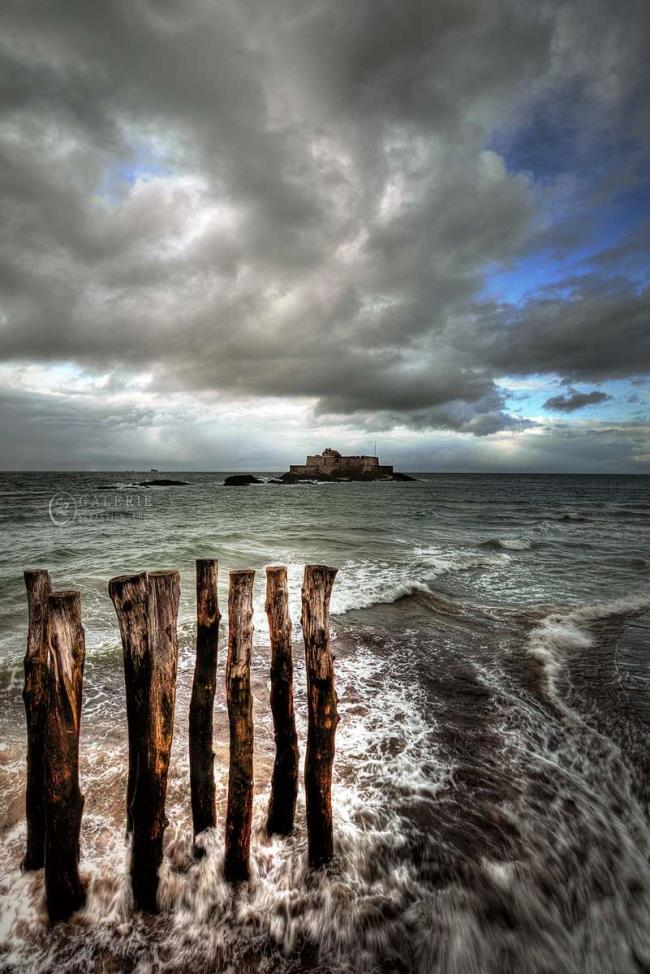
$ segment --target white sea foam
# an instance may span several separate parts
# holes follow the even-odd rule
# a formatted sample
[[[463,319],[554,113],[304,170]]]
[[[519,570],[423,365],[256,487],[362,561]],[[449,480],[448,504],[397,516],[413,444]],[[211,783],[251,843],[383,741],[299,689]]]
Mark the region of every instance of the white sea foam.
[[[529,654],[539,660],[544,666],[549,684],[549,690],[555,692],[555,679],[569,653],[589,650],[593,643],[593,636],[590,630],[590,624],[615,616],[640,612],[650,608],[650,597],[643,595],[632,596],[606,602],[579,606],[564,612],[556,612],[547,616],[529,634],[527,646]]]
[[[267,954],[275,948],[281,958],[307,940],[337,969],[349,970],[348,958],[354,954],[356,970],[370,970],[384,951],[406,950],[407,909],[414,898],[427,892],[419,885],[414,864],[394,861],[393,854],[404,848],[405,827],[394,799],[433,803],[449,772],[436,755],[435,723],[424,713],[421,687],[401,685],[394,676],[400,661],[380,659],[359,645],[357,654],[337,660],[337,683],[342,724],[338,735],[333,796],[338,867],[333,876],[312,876],[307,869],[303,797],[299,796],[296,831],[289,839],[267,838],[264,828],[268,791],[255,796],[251,883],[235,894],[223,878],[223,799],[228,778],[224,761],[217,761],[218,827],[200,838],[207,854],[201,861],[192,861],[185,728],[178,720],[168,801],[167,853],[161,872],[160,902],[166,913],[156,927],[154,954],[164,957],[160,969],[173,970],[208,964],[210,969],[224,969],[256,940]],[[105,951],[118,956],[143,954],[141,964],[151,963],[150,931],[133,911],[128,872],[128,851],[122,830],[101,802],[125,783],[101,744],[85,741],[82,785],[88,803],[82,829],[82,875],[88,886],[87,904],[67,928],[71,943],[64,957],[56,953],[59,941],[45,937],[41,873],[25,877],[16,870],[17,855],[25,838],[21,822],[3,842],[4,878],[0,890],[5,961],[22,971],[77,970]],[[296,710],[301,748],[304,754],[305,721],[304,690],[298,685]],[[267,713],[258,732],[258,739],[270,738]]]
[[[122,819],[108,803],[123,802],[123,759],[99,741],[83,741],[83,789],[88,803],[82,829],[82,873],[89,884],[87,906],[58,936],[49,936],[42,906],[42,875],[22,877],[17,867],[25,826],[16,826],[2,844],[4,878],[0,884],[5,963],[15,970],[70,972],[106,962],[109,970],[123,961],[135,970],[236,969],[261,956],[268,971],[290,967],[306,944],[318,969],[339,972],[403,969],[405,957],[415,973],[503,970],[503,931],[486,918],[488,910],[513,918],[507,941],[513,969],[563,969],[626,970],[625,945],[635,936],[644,957],[639,917],[643,915],[643,895],[626,900],[627,883],[642,885],[647,872],[643,849],[632,842],[639,822],[624,773],[611,771],[618,756],[611,745],[601,760],[610,762],[599,789],[594,788],[601,758],[591,730],[581,727],[581,748],[574,747],[575,722],[568,721],[558,738],[558,724],[546,724],[544,712],[505,692],[498,670],[486,681],[496,705],[503,707],[502,756],[515,795],[505,811],[522,835],[525,854],[516,860],[484,855],[467,882],[462,871],[437,879],[436,862],[450,860],[444,835],[431,834],[428,825],[444,793],[454,795],[456,767],[441,747],[445,732],[418,672],[434,647],[423,647],[421,633],[403,633],[379,653],[356,631],[354,651],[345,651],[336,662],[340,713],[333,798],[338,866],[332,875],[311,876],[307,869],[303,798],[299,797],[296,833],[287,839],[265,837],[266,788],[255,796],[251,883],[235,893],[223,880],[224,802],[228,771],[221,742],[216,768],[219,809],[217,829],[201,837],[207,856],[192,861],[185,717],[187,700],[181,692],[168,799],[169,830],[159,890],[164,914],[152,924],[133,914]],[[579,624],[610,614],[645,607],[646,601],[624,601],[574,610],[571,624],[551,622],[545,631],[561,647],[586,648]],[[481,795],[459,790],[455,826],[474,828],[483,813]],[[261,713],[256,695],[256,762],[268,777],[270,732],[268,708]],[[547,773],[556,799],[540,814],[528,789],[529,781]],[[296,711],[301,749],[304,754],[306,712],[303,665],[296,659]],[[556,904],[566,898],[566,910],[584,910],[585,922],[570,930]],[[569,803],[592,856],[584,863],[573,820],[562,811]],[[608,881],[614,890],[604,901],[592,894],[583,876],[595,883]],[[619,850],[613,863],[599,849],[599,839]],[[557,889],[550,899],[543,891],[551,885]],[[218,718],[217,732],[225,734],[225,724]],[[433,869],[430,882],[421,860]],[[186,672],[188,648],[179,671]]]

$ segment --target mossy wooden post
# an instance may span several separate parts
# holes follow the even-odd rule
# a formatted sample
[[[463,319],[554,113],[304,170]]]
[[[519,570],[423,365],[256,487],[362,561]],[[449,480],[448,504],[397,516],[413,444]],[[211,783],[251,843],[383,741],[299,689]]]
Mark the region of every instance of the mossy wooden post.
[[[148,625],[148,575],[144,572],[135,575],[114,577],[109,583],[109,593],[115,607],[121,634],[125,680],[128,739],[128,771],[126,807],[127,811],[127,834],[133,831],[132,805],[138,766],[139,749],[146,733],[146,713],[150,668]]]
[[[45,812],[45,884],[47,911],[51,921],[64,920],[85,903],[85,894],[78,871],[80,830],[84,800],[79,788],[78,765],[83,673],[85,657],[85,639],[81,621],[80,593],[76,591],[53,592],[48,598],[47,621],[47,661],[48,701],[45,729],[45,763],[44,786]]]
[[[249,865],[253,791],[253,717],[250,672],[253,629],[253,583],[255,574],[252,569],[230,572],[228,607],[229,622],[226,685],[230,732],[230,751],[224,870],[226,879],[232,882],[247,880],[249,876]]]
[[[305,569],[302,591],[302,612],[301,617],[305,646],[308,696],[308,731],[305,764],[305,790],[309,864],[313,869],[330,863],[333,856],[333,832],[331,792],[336,730],[338,722],[337,699],[334,682],[333,658],[330,649],[329,620],[329,603],[337,570],[326,566],[308,565]]]
[[[26,712],[27,734],[26,816],[27,826],[26,852],[21,867],[26,871],[40,869],[44,864],[45,838],[44,779],[44,755],[45,725],[47,702],[47,659],[46,626],[48,598],[51,593],[51,584],[48,572],[43,569],[31,569],[24,572],[28,603],[28,629],[26,653],[24,660],[24,688],[22,694]]]
[[[215,695],[220,615],[218,603],[218,562],[213,559],[198,559],[196,563],[197,624],[196,657],[189,713],[189,748],[192,812],[194,836],[216,825],[216,804],[214,772],[213,727],[213,712]]]
[[[127,801],[132,833],[131,862],[131,881],[136,908],[153,913],[157,911],[158,872],[163,858],[163,841],[166,824],[165,809],[168,771],[173,732],[178,652],[177,621],[180,592],[179,572],[175,571],[158,571],[131,576],[121,576],[110,580],[109,589],[117,613],[123,640],[129,736],[129,782],[127,786]]]
[[[288,603],[287,569],[281,565],[266,568],[267,580],[265,608],[268,619],[271,648],[271,683],[270,700],[273,719],[276,750],[267,820],[267,831],[271,834],[289,835],[293,829],[298,786],[298,773],[299,755],[294,713],[293,689],[292,632]]]

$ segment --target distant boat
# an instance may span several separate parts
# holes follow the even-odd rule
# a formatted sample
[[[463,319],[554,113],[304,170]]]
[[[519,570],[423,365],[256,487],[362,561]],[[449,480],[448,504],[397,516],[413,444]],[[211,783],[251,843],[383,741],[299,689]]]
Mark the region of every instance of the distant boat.
[[[160,471],[156,468],[150,468],[150,473],[159,473]]]

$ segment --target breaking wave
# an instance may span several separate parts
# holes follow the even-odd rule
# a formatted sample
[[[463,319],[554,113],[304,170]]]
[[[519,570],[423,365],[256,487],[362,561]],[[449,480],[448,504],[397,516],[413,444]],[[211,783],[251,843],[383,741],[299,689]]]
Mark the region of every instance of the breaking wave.
[[[418,592],[431,592],[432,583],[443,576],[471,570],[487,570],[508,565],[509,559],[507,554],[499,554],[478,556],[472,552],[447,554],[437,549],[422,548],[413,550],[412,561],[398,564],[378,561],[349,561],[342,568],[340,575],[341,583],[334,591],[332,602],[332,614],[341,614],[358,609],[366,609],[376,605],[389,604]]]
[[[533,546],[533,542],[526,538],[494,538],[481,543],[481,547],[498,550],[515,551],[525,551],[532,550]]]
[[[529,634],[527,644],[527,652],[543,665],[551,692],[555,691],[555,679],[570,653],[588,651],[595,641],[590,628],[594,623],[617,616],[631,616],[650,609],[650,596],[639,595],[628,598],[621,598],[607,602],[581,606],[562,612],[554,612],[545,617]]]

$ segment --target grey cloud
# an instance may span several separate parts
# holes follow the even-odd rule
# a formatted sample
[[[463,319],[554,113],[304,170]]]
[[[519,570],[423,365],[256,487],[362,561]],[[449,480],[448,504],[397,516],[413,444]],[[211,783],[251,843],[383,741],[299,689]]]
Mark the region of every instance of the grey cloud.
[[[415,444],[398,446],[391,455],[391,460],[402,470],[417,470],[509,472],[534,473],[538,472],[561,473],[569,470],[576,473],[646,473],[648,468],[648,426],[636,423],[616,427],[606,426],[583,427],[576,430],[567,425],[559,424],[551,430],[521,431],[506,451],[495,453],[493,439],[489,437],[468,439],[459,437],[438,437],[433,433]]]
[[[245,432],[240,424],[197,423],[196,412],[182,415],[170,401],[166,407],[144,408],[115,405],[105,406],[82,396],[55,396],[29,392],[0,393],[0,409],[5,420],[4,466],[11,469],[78,469],[82,466],[99,470],[146,469],[152,466],[167,470],[220,470],[243,469],[280,470],[313,447],[313,434],[303,434],[289,444],[285,438],[274,438],[270,446],[267,424],[245,422]],[[382,436],[379,446],[383,458],[403,470],[553,472],[567,470],[610,473],[647,471],[648,425],[641,422],[618,424],[593,423],[581,426],[579,431],[560,421],[547,428],[537,426],[529,433],[523,423],[507,451],[494,453],[492,434],[498,435],[499,419],[492,430],[487,422],[478,437],[455,437],[436,432],[436,427],[458,429],[460,413],[446,427],[443,416],[421,417],[420,436],[407,438]],[[375,414],[369,414],[364,439],[358,428],[341,430],[339,445],[353,453],[369,448],[367,441],[375,431],[371,424]],[[381,422],[376,430],[387,429]]]
[[[537,425],[534,421],[512,415],[504,410],[503,396],[486,381],[480,396],[478,386],[474,398],[454,398],[442,396],[440,404],[432,406],[423,406],[412,403],[407,415],[399,409],[378,408],[367,410],[359,405],[354,409],[349,401],[328,400],[321,403],[317,415],[325,420],[346,418],[348,426],[376,433],[398,428],[407,424],[411,429],[419,431],[447,430],[482,437],[506,430],[519,432]]]
[[[601,391],[595,390],[588,392],[579,392],[574,389],[569,389],[569,395],[559,395],[552,397],[545,401],[544,407],[551,410],[562,412],[572,412],[586,407],[591,405],[595,405],[611,399],[611,396]]]
[[[154,422],[154,410],[144,408],[106,406],[80,398],[38,394],[24,391],[0,392],[0,410],[3,418],[2,445],[5,466],[14,469],[29,469],[33,466],[56,469],[63,463],[67,468],[74,469],[97,463],[105,469],[115,465],[121,466],[129,452],[127,445],[135,430],[150,429]]]
[[[640,290],[630,281],[603,282],[595,273],[576,281],[562,282],[535,294],[518,310],[509,306],[489,305],[476,306],[474,319],[458,332],[457,341],[462,348],[474,348],[483,362],[499,372],[509,374],[558,373],[568,381],[580,379],[593,380],[631,376],[647,371],[650,358],[650,331],[647,326],[650,315],[650,291],[647,287]]]
[[[627,0],[612,24],[611,6],[602,0],[541,3],[396,0],[357,3],[292,0],[181,3],[91,4],[82,1],[10,2],[3,7],[0,173],[3,219],[0,229],[0,356],[8,361],[75,362],[88,369],[152,373],[152,389],[217,394],[305,397],[314,401],[316,415],[351,419],[365,428],[453,429],[483,437],[502,429],[523,430],[530,422],[508,414],[495,382],[503,374],[556,373],[577,380],[636,374],[647,359],[647,296],[624,276],[607,284],[589,273],[561,289],[532,296],[520,309],[478,300],[487,267],[508,265],[540,238],[540,189],[486,148],[492,129],[516,124],[532,104],[576,81],[579,105],[602,129],[619,124],[623,107],[638,89],[639,3]],[[133,186],[125,175],[143,165],[152,172]],[[602,259],[631,267],[629,250]],[[616,83],[603,84],[602,64]]]

